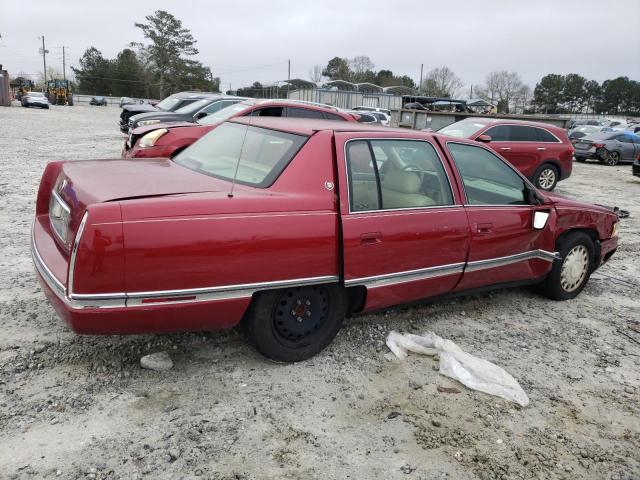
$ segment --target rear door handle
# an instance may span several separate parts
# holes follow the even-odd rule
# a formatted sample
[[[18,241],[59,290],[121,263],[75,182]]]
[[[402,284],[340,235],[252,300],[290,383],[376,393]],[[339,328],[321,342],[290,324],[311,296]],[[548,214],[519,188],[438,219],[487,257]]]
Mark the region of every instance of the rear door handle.
[[[544,151],[547,149],[544,147],[538,147],[537,150],[540,151]]]
[[[493,224],[491,223],[477,223],[476,226],[477,233],[483,234],[487,234],[492,232]]]
[[[380,243],[382,240],[382,236],[381,232],[372,232],[368,233],[365,233],[360,236],[360,243],[363,245],[371,245]]]
[[[509,151],[512,149],[509,147],[501,147],[501,151]]]

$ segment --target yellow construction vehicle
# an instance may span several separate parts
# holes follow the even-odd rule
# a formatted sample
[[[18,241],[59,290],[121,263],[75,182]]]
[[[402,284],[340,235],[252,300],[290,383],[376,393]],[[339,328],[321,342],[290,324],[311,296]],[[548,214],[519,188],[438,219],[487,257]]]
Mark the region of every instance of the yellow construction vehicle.
[[[47,95],[51,104],[58,105],[66,105],[73,106],[73,97],[70,90],[70,84],[69,80],[55,79],[47,82]]]

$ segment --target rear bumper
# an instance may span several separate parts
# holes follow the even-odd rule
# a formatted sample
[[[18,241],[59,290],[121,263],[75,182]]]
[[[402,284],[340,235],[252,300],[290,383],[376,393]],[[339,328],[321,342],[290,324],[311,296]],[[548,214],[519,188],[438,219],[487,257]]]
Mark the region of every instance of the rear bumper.
[[[48,260],[54,263],[60,259],[54,258],[48,259],[46,255],[55,256],[56,252],[45,248],[40,251],[37,245],[46,245],[51,238],[38,238],[39,236],[48,237],[47,231],[41,228],[33,228],[32,233],[31,252],[37,276],[46,296],[58,314],[74,332],[81,334],[106,334],[167,333],[171,332],[212,330],[233,327],[241,320],[251,300],[251,295],[208,301],[190,301],[190,297],[175,297],[163,303],[145,304],[129,296],[125,293],[102,295],[78,295],[68,291],[66,282],[59,279],[47,264]]]

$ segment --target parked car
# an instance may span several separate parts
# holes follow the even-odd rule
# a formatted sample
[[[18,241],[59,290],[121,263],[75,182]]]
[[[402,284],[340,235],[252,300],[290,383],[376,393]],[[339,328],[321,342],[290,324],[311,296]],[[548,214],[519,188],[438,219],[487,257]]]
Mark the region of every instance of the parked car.
[[[573,153],[574,149],[565,130],[548,124],[534,122],[500,119],[478,118],[467,118],[438,130],[442,134],[485,142],[491,148],[500,154],[510,162],[539,188],[548,191],[552,191],[558,182],[569,177],[572,170]]]
[[[244,116],[258,116],[309,118],[356,122],[360,118],[360,114],[350,113],[332,106],[292,100],[260,100],[248,99],[220,110],[198,120],[196,124],[190,123],[157,124],[140,127],[133,129],[123,147],[122,156],[128,158],[172,157],[229,118]]]
[[[633,162],[640,152],[640,136],[627,132],[602,132],[581,138],[574,143],[576,160],[580,162],[584,162],[588,159],[595,159],[609,166],[614,166],[621,162]]]
[[[21,105],[24,107],[29,107],[33,106],[42,108],[49,109],[49,102],[47,98],[43,93],[39,92],[34,92],[30,91],[22,95],[21,100]]]
[[[551,299],[564,300],[576,297],[588,281],[590,274],[616,252],[618,217],[612,210],[567,199],[536,190],[522,174],[483,143],[417,131],[315,119],[244,117],[225,122],[172,159],[61,161],[48,163],[40,183],[32,235],[33,258],[43,289],[60,316],[79,334],[118,334],[207,330],[240,325],[261,354],[278,361],[299,361],[313,356],[333,340],[345,316],[360,314],[426,298],[508,285],[537,284]]]
[[[107,100],[105,97],[99,96],[93,96],[90,101],[89,103],[90,105],[99,106],[107,106]]]
[[[184,122],[194,123],[198,120],[210,114],[246,99],[242,97],[235,97],[217,94],[204,95],[201,99],[200,99],[186,105],[172,112],[168,111],[159,111],[136,114],[130,117],[128,123],[128,131],[141,126],[151,125],[161,123]]]
[[[123,105],[119,125],[121,133],[129,133],[128,121],[131,116],[141,113],[161,111],[172,112],[186,105],[194,102],[203,98],[208,93],[198,92],[180,92],[167,97],[163,100],[155,105],[151,103],[127,104]]]
[[[390,117],[391,115],[391,110],[378,107],[361,106],[357,106],[352,108],[353,111],[376,112],[382,113]]]
[[[596,133],[601,131],[603,127],[597,126],[583,125],[579,125],[569,130],[568,136],[570,140],[573,144],[578,139],[591,134]]]
[[[384,126],[389,126],[390,124],[390,116],[385,113],[381,112],[370,112],[373,116],[377,118],[378,122]]]

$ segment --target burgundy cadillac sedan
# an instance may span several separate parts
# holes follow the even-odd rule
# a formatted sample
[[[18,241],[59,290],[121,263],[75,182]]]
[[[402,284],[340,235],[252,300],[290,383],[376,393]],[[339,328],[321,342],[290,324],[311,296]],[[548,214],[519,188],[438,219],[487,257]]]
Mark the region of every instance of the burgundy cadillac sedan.
[[[60,316],[79,334],[116,334],[217,329],[240,324],[251,342],[267,357],[282,361],[297,361],[312,357],[332,341],[345,317],[427,298],[497,286],[537,284],[550,299],[565,300],[579,295],[591,273],[616,252],[618,218],[613,211],[538,191],[529,180],[483,143],[416,131],[323,120],[247,117],[226,121],[172,159],[122,159],[48,163],[41,180],[32,235],[33,258],[43,289]]]

